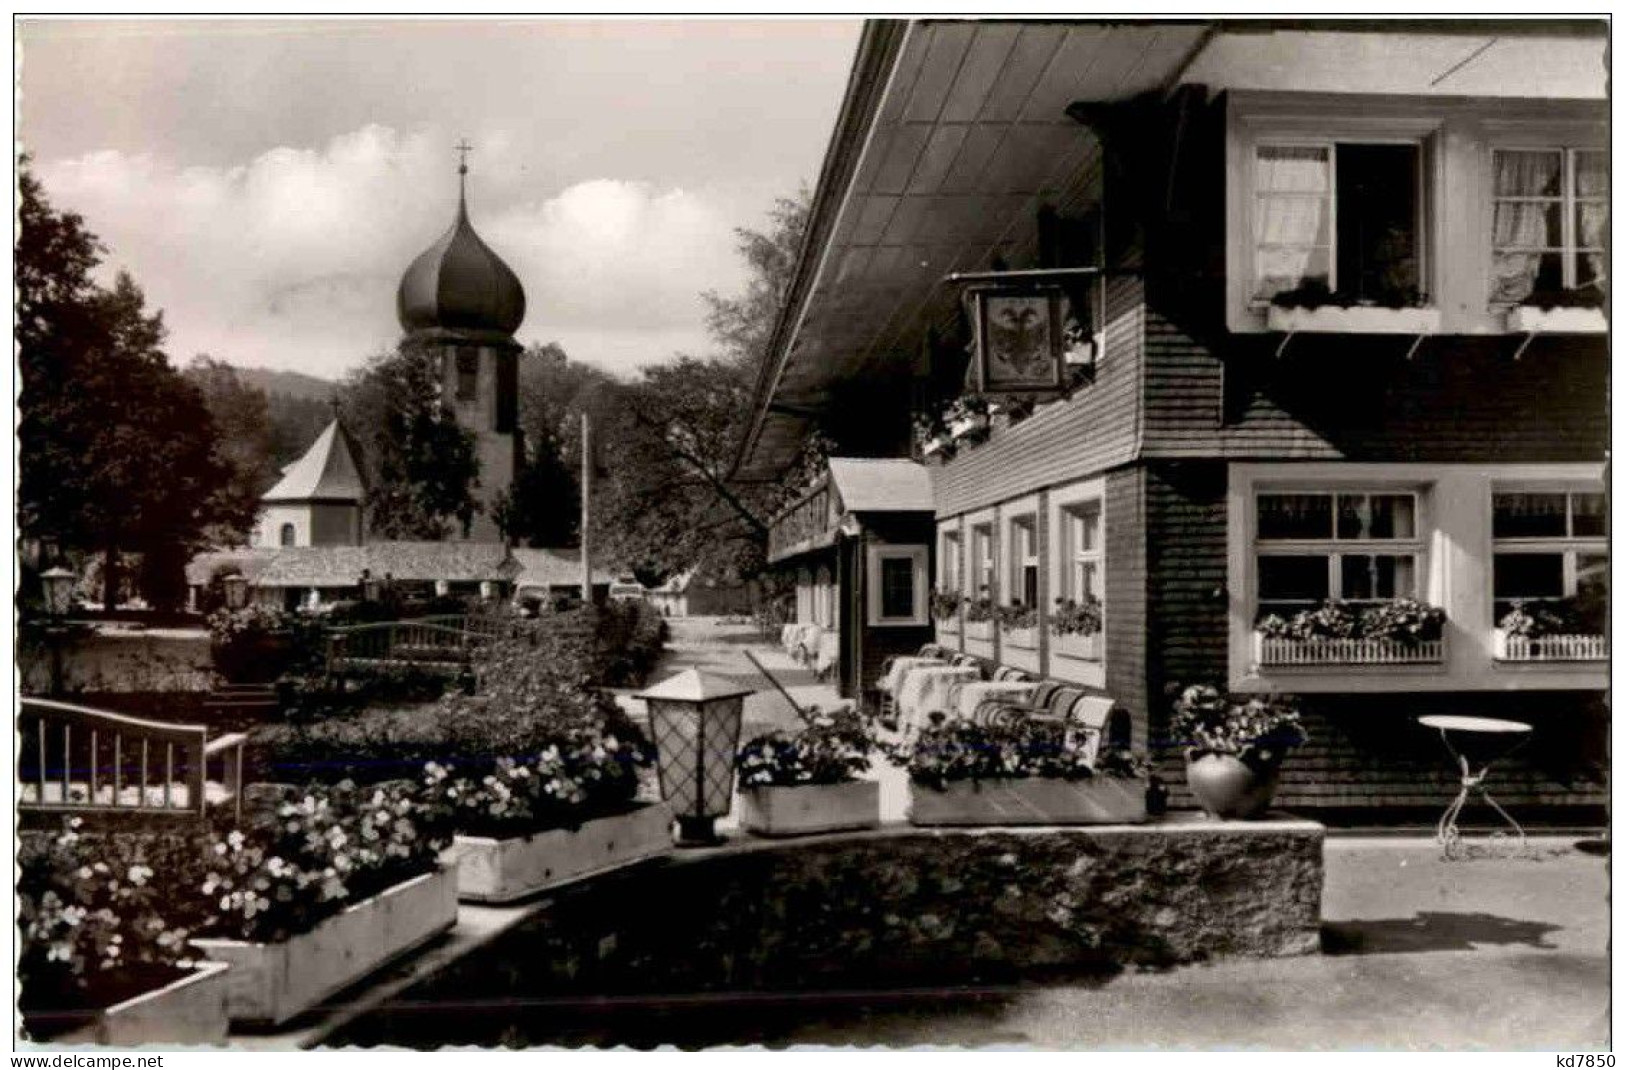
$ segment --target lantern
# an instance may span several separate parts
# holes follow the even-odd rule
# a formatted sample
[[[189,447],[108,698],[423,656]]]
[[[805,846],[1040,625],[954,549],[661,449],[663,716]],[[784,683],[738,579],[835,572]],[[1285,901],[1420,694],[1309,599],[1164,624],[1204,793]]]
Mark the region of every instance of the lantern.
[[[742,722],[744,697],[752,692],[727,679],[690,669],[666,680],[636,697],[645,699],[658,756],[658,768],[662,797],[671,803],[678,820],[678,846],[697,846],[721,842],[714,829],[716,818],[726,814],[732,805],[736,751]]]
[[[249,582],[246,576],[239,573],[235,573],[222,578],[221,583],[224,589],[225,601],[228,608],[232,610],[242,609],[246,605]]]
[[[66,615],[69,610],[72,592],[76,579],[74,573],[60,566],[56,566],[41,573],[40,577],[43,587],[47,613],[52,617],[60,617]]]

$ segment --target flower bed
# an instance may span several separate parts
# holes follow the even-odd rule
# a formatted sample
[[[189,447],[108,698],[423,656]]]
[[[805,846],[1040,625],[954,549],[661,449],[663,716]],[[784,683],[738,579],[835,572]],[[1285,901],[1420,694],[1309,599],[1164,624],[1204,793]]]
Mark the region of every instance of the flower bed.
[[[1607,636],[1588,634],[1545,634],[1534,636],[1509,634],[1504,628],[1495,631],[1495,656],[1498,660],[1546,662],[1557,661],[1587,661],[1606,660],[1608,656]]]
[[[31,1038],[116,1044],[220,1042],[226,1029],[224,985],[219,968],[200,969],[189,941],[193,911],[174,892],[195,875],[195,840],[129,835],[81,835],[82,821],[73,817],[57,835],[24,837],[18,856],[21,952],[16,972],[22,987],[18,1005]]]
[[[1255,629],[1255,661],[1262,666],[1435,664],[1444,660],[1443,630],[1446,619],[1443,610],[1408,598],[1397,598],[1356,610],[1338,601],[1329,601],[1312,610],[1303,610],[1286,619],[1272,614],[1260,620]]]
[[[741,825],[748,831],[771,836],[794,835],[878,826],[879,820],[878,784],[857,779],[870,768],[870,757],[876,746],[872,722],[848,706],[825,712],[813,706],[803,714],[804,726],[796,732],[776,731],[753,738],[741,748],[737,760],[740,779]]]
[[[1100,776],[1082,780],[1066,780],[1039,778],[996,778],[948,783],[939,789],[910,783],[908,820],[916,826],[1084,825],[1095,824],[1134,824],[1146,821],[1146,779]]]
[[[457,873],[457,897],[466,901],[504,903],[671,851],[671,810],[665,803],[635,804],[627,811],[586,820],[577,828],[556,828],[527,835],[501,838],[457,834],[445,857]]]
[[[960,718],[946,719],[939,715],[916,738],[890,749],[890,760],[908,771],[910,786],[909,821],[924,825],[967,824],[1080,824],[1137,822],[1145,820],[1146,762],[1124,749],[1091,747],[1088,730],[1052,721],[1025,718],[990,725]]]
[[[407,880],[354,903],[305,932],[268,942],[233,939],[199,939],[198,946],[213,958],[230,964],[228,1010],[231,1021],[277,1026],[318,1005],[323,999],[426,943],[453,926],[457,916],[457,891],[455,870],[443,868]]]

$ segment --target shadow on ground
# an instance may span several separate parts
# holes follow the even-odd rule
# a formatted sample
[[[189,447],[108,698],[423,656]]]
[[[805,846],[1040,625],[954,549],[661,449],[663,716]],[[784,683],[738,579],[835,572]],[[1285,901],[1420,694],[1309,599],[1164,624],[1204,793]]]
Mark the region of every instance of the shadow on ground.
[[[1329,955],[1393,954],[1472,950],[1479,945],[1503,946],[1522,945],[1534,948],[1551,948],[1545,937],[1560,926],[1481,913],[1421,912],[1409,918],[1359,919],[1323,924],[1322,929],[1322,951]]]

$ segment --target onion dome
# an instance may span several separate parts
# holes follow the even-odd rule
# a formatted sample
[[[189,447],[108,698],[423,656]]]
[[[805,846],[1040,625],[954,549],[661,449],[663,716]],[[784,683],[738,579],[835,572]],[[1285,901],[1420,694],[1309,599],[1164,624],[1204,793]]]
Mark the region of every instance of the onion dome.
[[[469,223],[464,192],[460,192],[456,222],[443,237],[414,260],[400,282],[397,298],[398,318],[409,337],[437,341],[460,341],[476,343],[510,343],[525,314],[525,294],[517,276],[480,238]]]

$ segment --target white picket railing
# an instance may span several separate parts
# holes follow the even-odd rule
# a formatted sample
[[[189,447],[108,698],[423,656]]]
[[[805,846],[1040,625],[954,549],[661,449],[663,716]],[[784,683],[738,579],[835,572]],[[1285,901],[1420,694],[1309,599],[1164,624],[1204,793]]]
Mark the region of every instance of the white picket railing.
[[[1444,640],[1404,643],[1382,638],[1322,638],[1310,639],[1268,638],[1254,633],[1255,651],[1258,664],[1265,666],[1370,665],[1418,664],[1441,663],[1444,659]]]
[[[1607,636],[1586,634],[1568,634],[1533,637],[1509,635],[1498,628],[1495,634],[1495,655],[1498,660],[1511,661],[1577,661],[1606,660],[1608,656]]]

